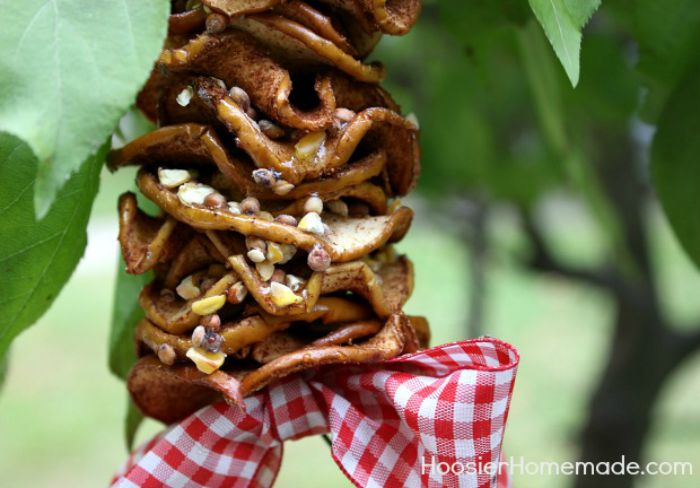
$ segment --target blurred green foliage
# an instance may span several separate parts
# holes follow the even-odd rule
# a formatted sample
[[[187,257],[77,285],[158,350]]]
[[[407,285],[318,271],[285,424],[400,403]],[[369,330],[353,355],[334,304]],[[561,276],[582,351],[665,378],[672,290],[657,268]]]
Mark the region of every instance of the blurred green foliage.
[[[624,255],[619,236],[620,223],[603,189],[599,174],[605,151],[618,140],[635,138],[635,118],[657,126],[661,135],[686,134],[666,144],[662,139],[652,156],[657,177],[650,182],[647,168],[640,169],[643,180],[655,184],[663,206],[681,243],[696,263],[700,263],[700,220],[692,217],[700,212],[700,201],[691,197],[691,182],[700,171],[697,147],[679,148],[700,125],[700,112],[692,106],[700,96],[700,86],[690,78],[700,58],[700,2],[689,0],[606,0],[589,23],[583,35],[580,84],[573,88],[546,37],[552,38],[547,21],[535,15],[524,0],[445,0],[425,2],[423,19],[406,38],[384,40],[375,57],[389,61],[389,87],[407,111],[415,111],[422,126],[423,172],[419,190],[439,199],[450,193],[483,197],[530,207],[555,190],[573,190],[587,203],[617,256]],[[581,27],[599,2],[556,2],[550,4],[565,8],[574,24]],[[647,153],[649,140],[639,140],[640,151]],[[685,108],[683,113],[667,113]]]

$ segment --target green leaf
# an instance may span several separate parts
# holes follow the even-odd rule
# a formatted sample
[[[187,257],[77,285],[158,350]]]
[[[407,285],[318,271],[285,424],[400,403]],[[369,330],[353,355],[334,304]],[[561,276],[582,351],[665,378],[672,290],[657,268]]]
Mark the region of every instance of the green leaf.
[[[438,7],[441,15],[440,20],[454,36],[468,45],[477,44],[488,40],[489,35],[501,28],[516,25],[524,25],[532,15],[526,3],[521,0],[471,0],[467,2],[463,0],[440,0]]]
[[[144,419],[143,415],[138,409],[129,397],[127,400],[127,411],[125,419],[124,431],[127,450],[130,451],[133,449],[135,438],[139,428]]]
[[[566,72],[573,86],[577,85],[579,78],[580,62],[581,30],[599,6],[602,0],[529,0],[530,5]]]
[[[637,68],[648,90],[644,102],[641,115],[647,121],[654,122],[659,116],[668,98],[681,78],[693,63],[696,57],[700,40],[700,2],[696,0],[635,0],[633,9],[627,0],[614,0],[610,4],[615,15],[630,31],[639,46],[639,60]]]
[[[136,356],[134,342],[134,332],[137,323],[144,315],[138,301],[139,294],[144,285],[152,279],[152,273],[150,272],[139,275],[133,275],[126,273],[126,266],[121,255],[119,257],[111,326],[109,342],[109,366],[111,371],[121,379],[125,379],[131,367],[136,362]]]
[[[34,200],[38,217],[46,214],[59,189],[90,155],[94,154],[111,133],[120,117],[132,103],[137,92],[145,81],[162,45],[166,32],[170,2],[166,0],[120,0],[95,2],[90,0],[0,0],[3,21],[0,38],[0,130],[10,133],[25,141],[39,160]]]
[[[700,200],[698,196],[698,182],[700,182],[700,139],[697,134],[700,123],[700,61],[696,63],[671,95],[660,117],[651,150],[651,164],[653,180],[660,201],[673,230],[681,244],[696,265],[700,268]]]
[[[37,221],[33,210],[32,193],[36,176],[37,161],[28,145],[19,139],[6,133],[0,133],[0,255],[0,316],[4,317],[0,325],[0,359],[4,356],[13,338],[36,321],[49,307],[71,275],[83,253],[87,241],[86,227],[94,198],[98,189],[100,170],[108,147],[105,143],[95,157],[89,158],[69,180],[59,193],[51,210],[43,220]]]

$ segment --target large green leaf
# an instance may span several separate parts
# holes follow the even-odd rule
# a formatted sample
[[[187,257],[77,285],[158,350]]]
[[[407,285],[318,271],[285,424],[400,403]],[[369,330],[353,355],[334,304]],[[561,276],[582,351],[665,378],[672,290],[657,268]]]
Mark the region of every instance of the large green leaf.
[[[45,215],[58,190],[90,155],[94,154],[111,132],[122,114],[127,110],[147,76],[165,38],[170,1],[164,0],[125,0],[103,1],[79,0],[0,0],[2,23],[0,31],[0,130],[13,134],[26,142],[39,160],[36,183],[34,187],[37,216]]]
[[[0,359],[4,356],[12,339],[37,320],[50,305],[70,276],[82,255],[87,242],[86,227],[92,204],[98,188],[100,168],[108,146],[104,144],[95,157],[88,159],[70,179],[58,194],[55,203],[46,217],[40,221],[35,220],[32,198],[32,191],[35,184],[37,161],[28,145],[16,137],[4,133],[0,133],[0,255],[0,316],[4,317],[0,325]]]
[[[573,86],[577,85],[579,78],[580,64],[581,30],[599,6],[602,0],[529,0],[530,5],[536,17],[543,28],[551,44],[566,72]]]
[[[700,267],[700,198],[698,198],[698,187],[700,180],[700,138],[697,131],[700,126],[700,62],[697,61],[671,95],[665,108],[660,117],[651,152],[651,159],[653,180],[660,201],[674,231],[681,244],[696,265]]]
[[[685,72],[692,65],[697,54],[700,40],[700,0],[636,0],[632,9],[628,0],[610,0],[612,10],[629,30],[639,46],[639,60],[637,68],[648,90],[643,104],[642,115],[646,120],[653,122],[657,119],[664,107],[666,101]]]
[[[120,378],[125,379],[131,367],[136,360],[134,341],[134,332],[136,324],[144,315],[138,301],[139,294],[144,285],[152,279],[152,273],[146,273],[139,275],[133,275],[126,273],[124,261],[120,254],[118,266],[109,343],[109,366],[111,371]]]

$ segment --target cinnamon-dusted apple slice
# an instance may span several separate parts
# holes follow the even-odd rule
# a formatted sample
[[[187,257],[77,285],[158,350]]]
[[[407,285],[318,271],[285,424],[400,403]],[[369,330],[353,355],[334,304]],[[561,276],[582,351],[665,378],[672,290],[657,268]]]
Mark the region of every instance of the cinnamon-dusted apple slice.
[[[271,289],[272,284],[262,279],[258,272],[249,264],[243,256],[230,256],[229,262],[252,296],[261,308],[269,314],[286,317],[299,314],[310,314],[321,297],[328,294],[343,291],[352,292],[367,300],[376,315],[382,318],[398,311],[410,296],[413,288],[413,270],[410,261],[403,255],[394,263],[382,263],[375,272],[364,261],[355,261],[332,266],[322,273],[313,273],[300,290],[295,293],[297,300],[277,301]]]
[[[281,195],[266,187],[255,182],[252,176],[255,165],[240,158],[235,158],[229,153],[211,128],[197,124],[183,124],[163,127],[147,134],[110,153],[108,164],[112,171],[127,165],[159,166],[172,164],[176,160],[180,165],[191,166],[215,164],[231,185],[244,194],[254,196],[262,200],[287,200],[304,198],[316,192],[320,196],[337,192],[344,188],[362,183],[380,174],[386,163],[385,151],[381,149],[344,166],[334,173],[315,180],[306,181],[297,185],[287,193]],[[395,169],[407,174],[397,175],[393,180],[412,181],[413,165]]]
[[[131,370],[127,382],[127,388],[134,403],[144,415],[168,424],[179,421],[205,406],[224,399],[231,404],[242,406],[243,399],[240,390],[240,384],[233,372],[217,371],[209,375],[201,372],[193,366],[182,364],[168,366],[160,362],[157,357],[150,355],[140,359]]]
[[[193,309],[193,305],[203,299],[224,296],[224,302],[227,291],[239,281],[236,275],[229,272],[217,280],[208,288],[202,287],[202,283],[206,276],[200,275],[190,275],[181,282],[176,289],[176,293],[180,298],[176,297],[170,289],[165,293],[152,282],[143,288],[139,297],[139,303],[149,320],[165,331],[175,334],[181,334],[191,330],[196,326],[202,316]]]
[[[351,56],[356,57],[361,57],[361,54],[346,36],[345,33],[338,29],[339,22],[334,22],[332,18],[305,2],[300,0],[290,0],[279,5],[274,9],[274,13],[300,24],[312,31],[317,35],[332,43],[337,47]],[[368,45],[368,40],[363,40],[359,43],[364,47]],[[375,37],[368,34],[364,37]]]
[[[174,290],[181,281],[187,276],[199,270],[206,269],[208,266],[226,262],[225,256],[221,256],[211,241],[201,234],[195,234],[169,262],[167,271],[163,273],[163,285],[165,289]],[[239,251],[243,251],[244,244],[235,246]]]
[[[419,172],[418,127],[412,122],[402,117],[396,112],[380,107],[369,108],[358,113],[350,112],[344,122],[324,130],[301,135],[294,139],[277,140],[267,137],[256,121],[250,118],[246,111],[212,79],[199,77],[183,81],[194,90],[193,100],[198,99],[211,108],[212,114],[235,135],[238,147],[246,152],[257,166],[279,172],[286,181],[296,185],[302,181],[316,178],[334,172],[347,163],[356,151],[361,148],[366,154],[382,149],[387,153],[387,173],[392,187],[400,196],[412,189]],[[176,123],[190,121],[196,116],[201,120],[204,105],[191,103],[185,107],[165,101],[166,110],[178,111],[171,121]],[[173,100],[181,86],[173,85],[169,98]]]
[[[191,40],[184,46],[174,49],[164,49],[159,59],[159,64],[169,72],[203,73],[221,80],[229,87],[240,87],[247,95],[252,105],[286,126],[307,130],[318,130],[332,124],[332,116],[336,106],[329,79],[321,75],[316,76],[313,87],[295,87],[291,74],[275,59],[270,56],[265,48],[249,34],[241,31],[231,31],[217,36],[203,34]],[[295,105],[292,101],[292,90],[309,90],[314,94],[305,98],[314,98],[317,104],[309,109]]]
[[[158,218],[149,216],[138,208],[136,198],[133,193],[124,193],[119,200],[119,239],[122,255],[126,263],[127,273],[139,274],[151,269],[158,263],[166,261],[173,257],[181,246],[182,240],[186,238],[188,232],[183,226],[176,233],[177,221],[171,218]]]
[[[168,30],[170,35],[185,35],[195,31],[199,31],[204,29],[207,15],[201,7],[180,12],[176,12],[171,14],[168,19]]]
[[[303,370],[334,364],[361,364],[372,363],[393,358],[402,353],[412,331],[410,320],[404,314],[395,314],[390,316],[379,332],[367,340],[356,345],[338,346],[334,345],[324,346],[309,346],[281,356],[243,375],[240,380],[240,393],[244,397],[260,389],[275,380]]]
[[[261,316],[253,315],[222,325],[218,333],[221,338],[220,350],[225,354],[231,355],[250,345],[263,341],[272,334],[289,327],[290,321],[283,321],[267,322]],[[188,361],[186,354],[189,349],[193,347],[192,338],[186,335],[172,334],[162,330],[147,319],[142,319],[138,324],[136,330],[136,340],[144,344],[156,354],[163,344],[170,346],[176,354],[176,359],[182,361]]]
[[[332,6],[351,15],[355,21],[368,32],[379,30],[385,33],[397,35],[405,34],[415,23],[421,11],[421,5],[419,0],[322,0],[322,3]],[[216,11],[224,13],[232,17],[247,14],[263,12],[283,3],[283,0],[203,0],[203,4]]]
[[[365,341],[354,345],[340,346],[310,346],[282,356],[256,369],[242,365],[238,368],[226,364],[226,369],[206,374],[187,364],[164,365],[154,356],[147,356],[140,359],[130,371],[127,386],[133,401],[144,415],[169,423],[175,422],[189,415],[201,407],[222,399],[233,405],[241,406],[244,397],[262,388],[271,382],[302,370],[337,364],[347,365],[373,363],[395,357],[402,353],[411,339],[412,329],[410,319],[401,313],[390,317],[378,333]]]
[[[306,26],[287,17],[270,13],[233,18],[233,25],[237,28],[249,33],[257,40],[274,52],[276,56],[288,63],[293,63],[298,66],[310,66],[323,64],[332,66],[363,82],[378,83],[384,78],[384,69],[379,63],[365,64],[343,49],[348,43],[338,45]]]
[[[305,342],[299,335],[286,331],[280,331],[269,335],[262,341],[252,346],[251,357],[257,362],[263,364],[268,363],[284,355],[306,347],[319,347],[350,344],[354,341],[374,335],[382,328],[380,320],[372,319],[352,323],[342,324],[326,335],[309,343]]]
[[[387,213],[388,209],[386,193],[378,186],[371,183],[365,182],[357,185],[347,187],[333,191],[319,193],[315,195],[326,204],[331,210],[336,209],[335,213],[342,216],[348,216],[348,209],[344,199],[350,199],[363,202],[371,209],[373,215],[383,215]],[[304,208],[308,198],[302,198],[294,201],[275,213],[280,214],[285,214],[297,216],[306,214]]]
[[[142,193],[172,217],[201,231],[211,230],[234,231],[247,236],[255,236],[278,243],[289,244],[309,252],[317,245],[323,248],[333,262],[346,262],[363,256],[389,242],[399,240],[405,235],[412,219],[412,211],[406,207],[399,207],[388,215],[359,218],[345,217],[332,214],[323,214],[322,221],[326,226],[321,234],[283,223],[269,220],[259,213],[249,214],[232,212],[227,208],[217,208],[213,209],[178,195],[182,187],[177,192],[162,186],[154,175],[143,168],[139,173],[137,183]]]

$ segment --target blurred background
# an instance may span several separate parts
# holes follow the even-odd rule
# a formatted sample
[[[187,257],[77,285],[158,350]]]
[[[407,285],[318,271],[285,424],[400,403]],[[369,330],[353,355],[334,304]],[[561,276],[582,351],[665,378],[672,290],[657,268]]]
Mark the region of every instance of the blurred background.
[[[700,356],[695,342],[700,323],[700,277],[673,237],[648,185],[647,151],[653,129],[639,113],[644,89],[634,71],[637,54],[613,8],[598,13],[584,35],[580,85],[572,89],[538,26],[513,2],[496,2],[513,8],[490,15],[487,8],[472,16],[458,1],[426,2],[423,19],[408,37],[384,39],[373,56],[388,64],[387,86],[408,113],[415,113],[422,128],[423,172],[417,194],[406,201],[417,211],[412,231],[397,247],[416,263],[416,289],[406,311],[430,318],[434,344],[488,334],[510,342],[520,349],[521,361],[505,439],[505,454],[533,461],[617,460],[622,453],[629,459],[693,462],[694,476],[639,477],[634,487],[690,487],[700,482]],[[105,172],[90,224],[88,248],[79,268],[47,314],[15,342],[0,402],[0,486],[103,487],[127,455],[122,431],[127,402],[124,385],[107,370],[107,342],[118,250],[116,208],[118,194],[130,187],[134,174],[126,170],[115,175]],[[277,487],[350,486],[333,463],[321,438],[288,443]],[[517,487],[630,486],[631,480],[596,480],[518,475],[513,482]],[[162,427],[148,421],[137,435],[140,443]]]

